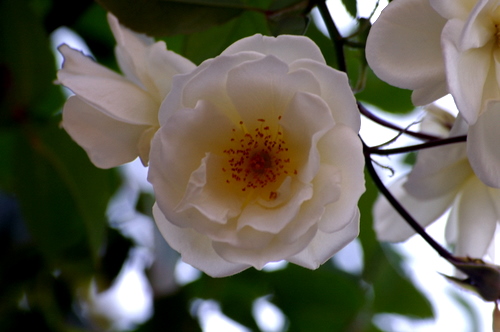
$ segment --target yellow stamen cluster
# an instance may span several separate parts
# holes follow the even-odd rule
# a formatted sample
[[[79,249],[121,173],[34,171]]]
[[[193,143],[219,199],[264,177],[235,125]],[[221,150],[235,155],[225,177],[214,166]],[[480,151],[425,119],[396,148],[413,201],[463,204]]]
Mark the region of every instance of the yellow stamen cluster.
[[[265,125],[265,119],[256,119],[262,124],[252,132],[248,132],[243,122],[240,120],[240,130],[233,129],[234,137],[230,139],[231,143],[231,147],[222,151],[228,158],[228,167],[222,168],[222,171],[228,173],[226,183],[242,183],[241,190],[264,188],[270,184],[275,183],[279,184],[286,175],[290,175],[297,174],[297,171],[290,166],[290,159],[286,143],[283,138],[283,134],[280,128],[273,134],[269,126]],[[271,191],[268,199],[273,200],[277,198],[277,192]]]

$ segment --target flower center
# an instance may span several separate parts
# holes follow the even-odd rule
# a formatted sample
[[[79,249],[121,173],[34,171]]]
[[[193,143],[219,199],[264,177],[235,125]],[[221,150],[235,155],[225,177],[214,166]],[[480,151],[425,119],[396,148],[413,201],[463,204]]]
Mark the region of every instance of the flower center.
[[[268,199],[273,200],[277,198],[276,190],[286,176],[298,174],[292,165],[287,145],[283,138],[283,134],[280,126],[275,131],[265,124],[265,119],[257,119],[260,124],[253,132],[249,132],[243,122],[240,121],[241,130],[233,129],[234,137],[230,139],[231,147],[222,151],[227,157],[227,167],[223,167],[222,171],[226,173],[226,184],[236,184],[242,192],[250,189],[259,190],[265,188],[268,193]]]

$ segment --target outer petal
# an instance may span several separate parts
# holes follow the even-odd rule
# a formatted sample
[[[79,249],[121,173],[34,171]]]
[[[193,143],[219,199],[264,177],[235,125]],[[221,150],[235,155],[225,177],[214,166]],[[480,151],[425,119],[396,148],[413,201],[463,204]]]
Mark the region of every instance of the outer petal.
[[[318,231],[313,239],[305,249],[292,257],[287,258],[287,260],[298,265],[311,269],[317,269],[320,265],[324,263],[340,250],[357,237],[359,232],[359,210],[356,210],[348,224],[342,229],[332,233],[329,233]]]
[[[466,0],[462,1],[450,0],[429,0],[430,5],[437,11],[440,15],[448,20],[455,19],[459,19],[465,21],[476,4],[478,0]]]
[[[226,243],[214,242],[213,246],[217,253],[227,260],[251,265],[260,270],[268,263],[281,260],[294,255],[306,248],[314,237],[317,231],[317,226],[313,225],[308,231],[292,243],[280,241],[281,239],[275,236],[272,241],[266,247],[247,249],[248,248],[230,246]]]
[[[148,46],[154,44],[154,39],[143,34],[139,34],[120,25],[118,19],[110,13],[107,14],[108,23],[117,42],[115,49],[115,54],[120,68],[127,78],[129,79],[139,86],[149,90],[152,86],[144,85],[144,82],[148,82],[147,71],[146,55]]]
[[[70,135],[88,154],[93,163],[100,168],[109,168],[117,166],[133,160],[139,155],[139,142],[143,133],[150,127],[147,126],[135,125],[122,122],[114,119],[102,113],[98,110],[89,105],[76,96],[71,96],[64,105],[62,126]]]
[[[318,149],[320,152],[322,164],[332,165],[337,169],[341,176],[340,190],[341,194],[339,199],[328,206],[323,217],[319,222],[319,229],[324,232],[330,233],[338,230],[348,223],[351,219],[356,208],[359,198],[365,191],[364,170],[364,158],[362,152],[361,142],[357,134],[348,127],[337,123],[334,128],[323,137],[318,144]]]
[[[472,175],[472,171],[465,156],[465,143],[458,143],[451,146],[442,146],[427,150],[420,151],[417,162],[413,170],[408,177],[408,181],[404,186],[407,191],[412,195],[423,200],[432,199],[452,192],[456,193],[460,186],[468,177]]]
[[[62,69],[58,71],[58,81],[65,86],[69,88],[82,99],[97,109],[118,120],[132,124],[145,125],[153,125],[157,124],[157,111],[159,108],[159,102],[155,101],[152,96],[131,82],[123,78],[119,75],[96,63],[88,57],[77,51],[70,48],[66,45],[62,45],[59,50],[65,58]]]
[[[257,52],[266,55],[274,55],[284,62],[289,64],[296,60],[304,58],[320,62],[324,64],[325,61],[320,49],[312,40],[305,36],[281,35],[275,38],[257,34],[250,37],[244,38],[236,42],[227,48],[221,55],[229,55],[247,51]]]
[[[456,192],[451,192],[433,199],[419,199],[412,196],[404,190],[403,185],[406,181],[406,177],[402,177],[390,186],[390,191],[398,200],[409,213],[422,227],[426,227],[437,219],[449,208],[455,197]],[[393,207],[388,202],[383,195],[380,195],[374,205],[374,227],[377,237],[380,241],[397,242],[405,241],[411,236],[415,234],[415,232]]]
[[[481,110],[484,90],[491,64],[491,49],[492,45],[479,48],[465,50],[461,50],[459,46],[460,42],[458,31],[464,30],[464,23],[457,20],[453,20],[448,22],[443,30],[442,40],[443,52],[445,59],[447,78],[450,92],[453,96],[459,110],[469,124],[470,125],[474,124]]]
[[[441,32],[446,22],[429,4],[428,0],[406,0],[392,2],[385,8],[371,29],[366,46],[366,55],[368,63],[378,77],[392,85],[402,88],[415,90],[429,88],[428,92],[433,95],[435,86],[442,86],[442,82],[446,82],[445,71],[440,42]],[[413,102],[418,105],[425,104],[430,101],[413,98]],[[417,96],[425,97],[425,93],[420,90]]]
[[[485,112],[481,115],[473,126],[470,126],[467,144],[467,154],[472,168],[478,177],[487,185],[491,187],[500,188],[500,151],[498,142],[500,141],[500,131],[497,129],[500,122],[500,101],[492,101],[487,104]]]
[[[354,96],[348,82],[347,75],[321,63],[307,59],[301,59],[290,64],[290,70],[306,69],[311,71],[320,84],[321,90],[320,95],[324,101],[328,104],[336,123],[341,123],[349,126],[357,133],[359,132],[361,120]]]
[[[212,247],[212,241],[207,237],[189,228],[182,228],[175,226],[168,221],[156,204],[153,207],[153,213],[155,221],[163,236],[173,249],[181,253],[183,261],[203,271],[213,277],[223,277],[235,274],[249,268],[250,264],[241,264],[229,262],[223,259],[216,253]]]
[[[120,25],[117,19],[112,14],[108,13],[108,21],[115,37],[117,44],[115,51],[120,68],[127,78],[154,95],[155,100],[162,101],[170,90],[173,76],[177,74],[189,72],[197,67],[191,61],[173,52],[167,50],[165,42],[161,41],[154,43],[154,39],[142,34],[136,33]]]
[[[495,206],[492,201],[488,188],[474,177],[471,178],[464,187],[461,195],[457,201],[454,209],[458,210],[453,214],[456,218],[457,230],[457,235],[455,253],[460,256],[481,257],[485,254],[494,236],[497,222],[497,216]]]

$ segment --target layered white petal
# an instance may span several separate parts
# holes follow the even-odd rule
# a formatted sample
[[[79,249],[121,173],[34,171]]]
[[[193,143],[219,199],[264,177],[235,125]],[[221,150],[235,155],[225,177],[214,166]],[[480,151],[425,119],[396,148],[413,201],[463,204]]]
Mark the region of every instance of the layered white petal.
[[[306,69],[312,72],[319,83],[321,88],[319,95],[327,104],[331,111],[336,122],[350,126],[355,132],[359,132],[360,126],[360,118],[357,109],[352,107],[357,105],[348,83],[348,79],[345,73],[337,71],[330,67],[324,67],[321,63],[307,59],[301,59],[290,64],[290,70],[301,69]]]
[[[463,190],[454,205],[456,212],[452,214],[456,219],[455,224],[457,225],[455,249],[454,252],[459,256],[480,257],[484,256],[494,236],[498,218],[495,206],[489,193],[489,189],[476,178],[472,177],[465,184]]]
[[[459,186],[473,173],[466,158],[466,147],[464,143],[457,143],[450,146],[442,146],[427,150],[419,151],[418,160],[405,185],[405,189],[412,195],[423,200],[428,199],[432,199],[451,192],[457,191]]]
[[[162,104],[159,116],[161,127],[153,139],[148,179],[153,185],[162,217],[155,219],[159,226],[173,233],[164,236],[182,255],[184,260],[214,276],[237,273],[238,268],[252,266],[260,270],[267,263],[293,257],[302,266],[316,268],[357,235],[359,219],[357,202],[364,189],[362,146],[357,135],[360,120],[355,101],[345,76],[326,66],[319,50],[308,38],[295,36],[267,37],[257,35],[237,42],[218,57],[206,61],[190,73],[173,78],[171,91]],[[180,244],[178,238],[185,242],[196,241],[200,244]],[[205,259],[218,268],[207,267]],[[330,92],[330,84],[336,87]]]
[[[199,269],[213,277],[223,277],[235,274],[249,268],[250,264],[232,263],[221,258],[214,250],[212,246],[212,241],[207,237],[189,228],[180,228],[170,223],[163,214],[156,204],[153,207],[153,214],[157,225],[161,233],[165,239],[173,249],[181,253],[183,261]]]
[[[359,212],[357,209],[353,214],[352,218],[346,226],[340,230],[332,233],[327,233],[319,230],[309,244],[304,250],[290,258],[287,258],[287,260],[298,265],[311,269],[315,269],[325,262],[341,249],[357,237],[359,232]]]
[[[490,68],[491,58],[491,49],[492,45],[480,48],[475,48],[464,50],[460,50],[460,41],[458,31],[464,30],[465,23],[457,20],[451,20],[446,25],[443,31],[442,43],[443,47],[443,54],[445,58],[446,70],[449,88],[461,113],[470,125],[474,124],[481,109],[483,97],[483,92]]]
[[[257,34],[253,36],[239,40],[227,48],[221,55],[232,55],[243,52],[250,51],[268,55],[273,55],[280,59],[284,62],[288,64],[300,59],[308,59],[325,64],[325,61],[320,49],[313,41],[307,38],[297,38],[297,36],[287,35],[281,35],[275,38]]]
[[[148,165],[151,139],[159,126],[158,112],[162,101],[171,89],[173,76],[196,69],[195,65],[181,56],[167,50],[164,41],[154,43],[153,39],[141,34],[136,33],[120,25],[116,17],[108,13],[108,21],[117,42],[115,50],[117,60],[124,77],[100,65],[80,52],[63,45],[58,48],[64,58],[63,67],[57,72],[58,82],[72,90],[94,112],[86,111],[76,115],[75,101],[69,102],[63,109],[63,125],[77,142],[83,146],[96,166],[108,168],[118,166],[139,156],[144,166]],[[95,142],[97,136],[101,139],[100,145]],[[117,143],[118,137],[122,140],[121,144]],[[74,120],[79,118],[79,124]],[[96,119],[103,119],[99,123]]]
[[[446,22],[430,5],[428,0],[407,0],[405,1],[395,1],[385,8],[371,29],[366,46],[366,55],[368,63],[378,77],[392,85],[405,89],[420,90],[414,97],[413,102],[417,105],[430,103],[426,93],[436,94],[430,87],[439,87],[439,94],[444,92],[442,83],[446,81],[444,64],[441,52],[441,44],[440,40],[441,32]]]
[[[65,45],[63,45],[58,49],[64,57],[64,61],[62,69],[58,71],[58,81],[65,86],[69,88],[82,99],[86,102],[107,115],[123,122],[141,125],[153,125],[157,123],[157,119],[154,110],[159,108],[159,102],[151,98],[150,94],[128,80],[98,64],[91,59],[80,52],[72,49]]]
[[[88,153],[89,157],[94,164],[101,168],[109,168],[132,161],[138,156],[139,142],[144,131],[150,127],[144,126],[134,125],[119,121],[106,115],[88,104],[76,96],[71,96],[64,105],[62,126],[75,141]]]
[[[436,220],[448,210],[455,197],[456,193],[452,191],[446,194],[433,199],[419,199],[407,193],[403,186],[407,177],[401,177],[390,186],[390,191],[393,195],[406,210],[422,227],[426,227]],[[375,203],[373,212],[374,216],[374,227],[377,237],[380,241],[397,242],[401,242],[406,240],[411,236],[415,234],[415,230],[408,225],[408,224],[387,200],[384,196],[380,195]]]
[[[492,101],[487,104],[485,112],[480,116],[475,124],[471,126],[468,134],[467,153],[471,166],[477,176],[488,186],[496,188],[500,188],[500,151],[498,142],[500,142],[500,132],[497,125],[500,123],[500,101]]]

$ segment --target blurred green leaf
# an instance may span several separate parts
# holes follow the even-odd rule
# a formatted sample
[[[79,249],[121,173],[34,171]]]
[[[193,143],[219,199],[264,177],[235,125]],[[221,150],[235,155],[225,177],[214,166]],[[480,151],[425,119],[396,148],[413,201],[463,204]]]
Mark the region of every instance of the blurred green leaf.
[[[409,90],[402,89],[389,85],[378,78],[368,66],[367,71],[366,82],[364,90],[356,94],[356,96],[360,101],[364,101],[377,107],[384,111],[392,113],[403,114],[411,112],[415,107],[411,101],[411,91]]]
[[[219,55],[222,51],[233,43],[242,38],[258,33],[269,35],[270,33],[267,26],[265,16],[259,13],[253,12],[245,12],[245,13],[221,26],[213,27],[205,31],[189,35],[177,36],[165,38],[168,48],[188,58],[195,63],[198,64],[205,60]]]
[[[106,291],[111,286],[122,269],[125,262],[129,255],[129,252],[133,245],[133,241],[125,236],[117,230],[112,228],[108,228],[106,236],[104,253],[99,265],[99,273],[96,282],[98,292]]]
[[[348,13],[354,18],[358,17],[357,16],[357,0],[342,0],[342,2]]]
[[[318,29],[317,25],[313,22],[310,23],[306,31],[306,35],[314,41],[321,50],[327,64],[334,68],[338,68],[337,59],[333,46],[332,41]]]
[[[44,30],[41,18],[35,14],[27,1],[3,0],[0,4],[0,60],[0,71],[2,88],[0,94],[0,124],[5,125],[11,125],[15,122],[22,122],[31,117],[38,118],[45,118],[53,115],[63,101],[60,89],[53,84],[55,77],[55,60],[50,48],[49,40]]]
[[[258,329],[252,314],[252,308],[254,300],[258,298],[269,294],[273,288],[273,284],[270,283],[270,274],[257,271],[253,269],[248,269],[234,276],[227,278],[211,278],[204,274],[199,279],[185,287],[191,295],[191,298],[214,299],[220,303],[222,310],[227,316],[252,329],[256,330]]]
[[[119,182],[115,171],[97,169],[90,162],[84,151],[74,143],[64,131],[54,121],[44,125],[26,125],[18,135],[13,154],[14,191],[20,203],[22,214],[32,235],[46,259],[56,266],[61,265],[67,267],[84,268],[90,271],[95,267],[107,224],[105,213],[109,199],[117,187]],[[79,263],[85,264],[79,267]]]
[[[216,25],[224,23],[244,12],[245,5],[243,1],[222,1],[218,0],[210,1],[194,1],[144,0],[97,0],[98,3],[119,18],[120,22],[132,29],[132,30],[154,36],[166,36],[180,34],[187,34],[202,31]]]
[[[344,272],[334,269],[331,264],[327,262],[317,270],[313,271],[290,264],[286,269],[270,273],[268,278],[272,281],[272,301],[283,311],[290,321],[289,331],[347,331],[356,324],[355,320],[365,301],[365,291],[357,278]]]
[[[433,317],[433,312],[432,307],[428,299],[421,293],[404,273],[401,265],[403,260],[387,245],[379,243],[376,239],[375,233],[372,226],[372,216],[371,211],[378,192],[368,175],[366,184],[367,190],[360,200],[361,220],[361,228],[359,238],[362,244],[364,253],[364,266],[363,279],[367,282],[372,285],[374,294],[372,309],[374,313],[395,313],[420,318],[428,318]]]
[[[184,332],[201,332],[202,330],[197,320],[190,314],[190,310],[189,308],[193,299],[190,297],[190,293],[185,291],[186,290],[182,289],[172,294],[154,299],[154,314],[149,321],[138,327],[134,332],[156,332],[161,331]]]

